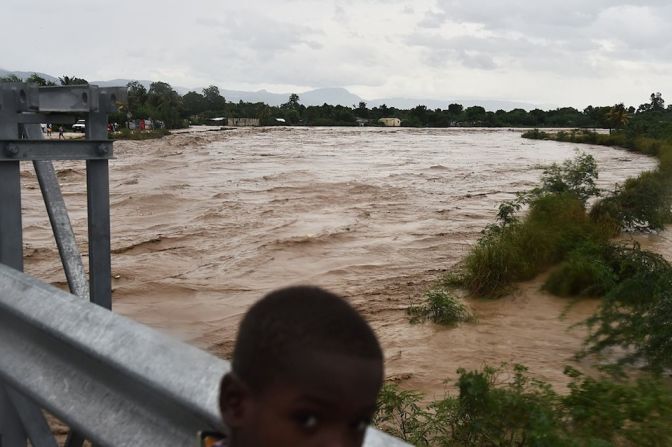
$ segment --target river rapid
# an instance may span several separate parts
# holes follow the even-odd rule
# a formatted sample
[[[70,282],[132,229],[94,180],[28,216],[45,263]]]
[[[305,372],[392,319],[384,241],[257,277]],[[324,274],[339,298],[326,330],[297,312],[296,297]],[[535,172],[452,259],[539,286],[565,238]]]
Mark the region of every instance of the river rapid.
[[[586,299],[567,310],[568,301],[540,292],[541,279],[522,284],[515,294],[496,301],[468,299],[479,321],[454,328],[409,324],[405,311],[441,273],[463,258],[486,224],[493,222],[498,203],[536,185],[542,165],[574,157],[575,144],[521,139],[521,131],[473,129],[259,128],[177,134],[159,140],[115,142],[116,159],[110,163],[112,224],[113,310],[225,357],[231,353],[238,322],[250,304],[272,289],[292,284],[318,284],[343,295],[359,309],[376,329],[385,351],[387,378],[435,396],[451,385],[458,367],[475,368],[507,362],[524,363],[534,375],[561,387],[566,381],[561,371],[580,347],[585,330],[569,327],[591,314],[598,302]],[[64,288],[65,282],[32,166],[23,164],[26,271]],[[656,165],[655,159],[617,149],[595,146],[580,146],[599,161],[599,187],[607,188]],[[82,252],[86,253],[85,171],[82,162],[59,162],[57,169]],[[672,243],[662,236],[648,236],[645,243],[669,255]]]

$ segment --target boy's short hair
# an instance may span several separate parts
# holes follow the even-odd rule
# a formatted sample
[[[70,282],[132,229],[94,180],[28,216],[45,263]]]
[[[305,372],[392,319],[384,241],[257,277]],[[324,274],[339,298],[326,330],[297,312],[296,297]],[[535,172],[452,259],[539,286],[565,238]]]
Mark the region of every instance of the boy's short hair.
[[[278,290],[267,295],[251,307],[241,322],[233,354],[232,371],[255,391],[260,391],[278,377],[285,379],[290,378],[291,371],[301,367],[296,358],[314,351],[330,353],[383,361],[383,354],[375,334],[368,324],[351,305],[337,295],[317,287],[297,286]]]

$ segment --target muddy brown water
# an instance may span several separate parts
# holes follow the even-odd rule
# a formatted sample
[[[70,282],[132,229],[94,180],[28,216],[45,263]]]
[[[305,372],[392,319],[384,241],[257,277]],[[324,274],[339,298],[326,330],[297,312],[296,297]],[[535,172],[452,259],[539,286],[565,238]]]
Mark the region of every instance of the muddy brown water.
[[[522,140],[519,131],[472,129],[423,130],[363,128],[263,128],[173,135],[160,140],[115,142],[116,160],[111,162],[113,310],[178,337],[221,356],[229,356],[239,319],[252,303],[273,288],[305,282],[324,286],[346,296],[373,324],[385,348],[387,377],[436,396],[455,378],[457,367],[477,368],[486,363],[517,362],[527,365],[533,374],[560,386],[566,382],[561,371],[580,347],[583,330],[569,327],[591,314],[597,303],[588,299],[567,310],[567,301],[541,293],[541,279],[523,284],[515,294],[496,301],[470,300],[479,322],[448,329],[429,324],[409,325],[404,310],[445,270],[461,259],[478,237],[481,229],[493,220],[498,203],[537,183],[541,165],[573,157],[576,144]],[[31,165],[23,164],[26,271],[62,287],[66,284]],[[595,156],[600,166],[599,187],[607,188],[656,164],[651,158],[611,148],[582,145],[584,151]],[[86,253],[85,175],[82,162],[60,162],[57,169],[81,248]],[[649,236],[648,244],[669,255],[672,243],[663,236]]]

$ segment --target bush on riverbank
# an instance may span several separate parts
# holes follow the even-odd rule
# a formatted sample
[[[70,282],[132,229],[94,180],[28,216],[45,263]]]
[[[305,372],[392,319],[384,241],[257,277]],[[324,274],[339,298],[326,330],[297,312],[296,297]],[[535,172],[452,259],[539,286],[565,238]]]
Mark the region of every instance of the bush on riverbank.
[[[590,243],[576,247],[546,282],[545,288],[555,294],[570,296],[590,295],[604,297],[597,313],[586,321],[590,331],[584,354],[599,353],[618,346],[623,353],[618,359],[618,363],[639,364],[658,372],[672,367],[672,266],[659,255],[643,250],[638,246],[629,247],[610,244],[590,239]],[[597,202],[589,213],[590,221],[614,235],[623,230],[660,230],[672,220],[672,147],[670,142],[620,132],[609,135],[590,134],[584,131],[573,136],[577,140],[586,139],[593,144],[611,144],[615,142],[627,144],[630,149],[660,157],[659,168],[627,180],[610,195]]]
[[[591,297],[602,296],[616,284],[617,279],[613,270],[607,261],[606,252],[610,251],[610,245],[588,241],[577,247],[567,255],[566,259],[558,268],[553,271],[544,284],[544,289],[558,296],[586,296]]]
[[[671,192],[672,182],[660,171],[644,172],[635,178],[627,179],[623,185],[619,185],[612,194],[596,203],[589,214],[593,220],[609,223],[618,230],[660,230],[672,220],[672,196]]]
[[[567,369],[565,373],[571,378],[568,395],[563,396],[553,391],[548,383],[531,378],[523,366],[517,365],[512,368],[485,368],[480,371],[459,370],[458,393],[425,405],[422,393],[402,390],[394,384],[386,384],[380,394],[374,425],[416,446],[475,446],[479,447],[528,446],[562,447],[577,446],[672,446],[672,393],[664,383],[654,378],[643,378],[633,383],[620,382],[605,378],[594,379],[581,375],[577,370]]]
[[[672,368],[672,265],[660,255],[643,250],[636,244],[632,247],[622,246],[612,246],[603,252],[601,257],[596,257],[591,260],[607,265],[613,281],[604,292],[602,302],[597,312],[586,321],[590,332],[586,342],[586,349],[584,353],[599,353],[614,347],[619,347],[625,353],[618,358],[618,363],[641,364],[652,370],[660,372],[667,368]]]
[[[497,297],[509,292],[514,282],[530,279],[561,260],[574,248],[589,240],[604,241],[607,236],[601,223],[596,223],[588,218],[585,203],[591,197],[599,194],[594,182],[598,175],[597,168],[593,157],[579,153],[575,159],[559,165],[555,164],[544,170],[540,187],[519,195],[515,200],[503,203],[499,209],[497,224],[488,226],[482,236],[462,263],[459,274],[450,276],[449,283],[463,287],[476,296]],[[523,206],[529,206],[528,215],[523,219],[519,219],[516,214]]]
[[[446,325],[450,325],[473,320],[473,314],[465,302],[448,290],[441,288],[436,288],[430,290],[426,293],[422,304],[410,306],[407,310],[412,323],[423,322],[429,320],[437,324]]]
[[[635,179],[629,179],[612,194],[598,201],[588,214],[585,205],[589,198],[599,195],[593,180],[597,178],[597,170],[591,157],[581,153],[575,160],[552,166],[544,171],[540,187],[519,195],[515,200],[500,205],[497,224],[489,226],[455,273],[449,274],[445,282],[449,285],[463,287],[476,296],[497,297],[510,291],[513,283],[530,279],[553,265],[560,264],[545,283],[544,288],[552,293],[563,296],[593,296],[605,298],[596,314],[587,321],[590,332],[584,353],[599,353],[618,346],[624,353],[617,362],[634,364],[643,361],[647,367],[658,371],[672,366],[672,268],[662,257],[636,247],[627,247],[610,244],[608,240],[623,229],[662,229],[672,216],[672,182],[662,168],[652,172],[645,172]],[[521,220],[515,215],[525,205],[529,206],[528,214]]]

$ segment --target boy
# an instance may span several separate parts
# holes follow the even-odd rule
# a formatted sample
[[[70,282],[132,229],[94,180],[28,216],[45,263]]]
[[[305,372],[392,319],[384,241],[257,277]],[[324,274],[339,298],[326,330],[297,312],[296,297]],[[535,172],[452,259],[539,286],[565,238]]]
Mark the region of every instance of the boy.
[[[230,437],[220,445],[242,447],[362,446],[366,430],[375,411],[377,395],[383,383],[383,354],[375,335],[363,318],[342,298],[316,287],[291,287],[271,293],[252,306],[241,322],[233,354],[232,371],[221,380],[220,406],[224,421],[230,428]]]

